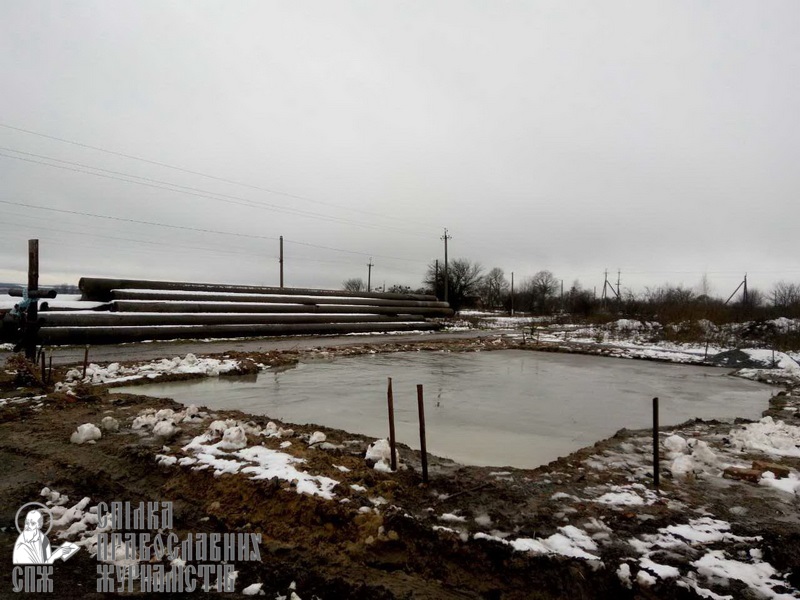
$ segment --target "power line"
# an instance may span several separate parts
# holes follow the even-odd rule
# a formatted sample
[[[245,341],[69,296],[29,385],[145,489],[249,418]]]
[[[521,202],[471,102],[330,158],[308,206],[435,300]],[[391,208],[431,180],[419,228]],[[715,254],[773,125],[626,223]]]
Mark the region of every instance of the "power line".
[[[49,207],[0,199],[0,203],[4,204],[54,212],[102,219],[137,224],[202,233],[208,233],[255,239],[276,241],[280,238],[267,236],[233,232],[169,224],[141,220],[72,210]],[[380,256],[356,251],[341,249],[304,242],[285,240],[290,243],[320,249],[365,256]],[[412,259],[390,256],[381,256],[386,259],[413,262],[420,262]]]
[[[171,243],[144,240],[107,235],[84,231],[74,231],[63,229],[52,228],[37,224],[23,225],[6,220],[1,225],[19,226],[37,230],[48,231],[56,233],[80,235],[81,237],[87,236],[116,241],[123,241],[144,244],[203,251],[221,254],[227,254],[246,255],[251,256],[258,253],[245,250],[238,250],[213,248]],[[12,215],[18,217],[23,215]]]
[[[0,156],[12,159],[69,171],[91,175],[101,178],[126,182],[131,184],[214,200],[230,204],[243,206],[320,220],[337,223],[373,229],[385,229],[413,235],[422,235],[417,232],[384,226],[365,223],[343,218],[289,208],[285,208],[241,198],[198,189],[133,175],[122,173],[123,177],[91,171],[81,168],[64,166],[24,157],[10,155],[0,152]],[[110,173],[119,173],[89,166],[87,168]],[[52,159],[61,162],[74,165],[79,164],[58,159]],[[145,180],[143,181],[136,181],[125,177],[130,177]],[[154,181],[165,185],[157,185],[147,181]],[[15,150],[11,152],[20,152]]]
[[[0,127],[72,145],[154,165],[226,183],[312,203],[365,214],[382,218],[390,218],[385,215],[378,213],[317,200],[311,198],[274,189],[250,184],[180,167],[166,163],[91,145],[5,124],[0,122]],[[413,224],[417,223],[394,217],[390,217],[395,220],[401,220]]]

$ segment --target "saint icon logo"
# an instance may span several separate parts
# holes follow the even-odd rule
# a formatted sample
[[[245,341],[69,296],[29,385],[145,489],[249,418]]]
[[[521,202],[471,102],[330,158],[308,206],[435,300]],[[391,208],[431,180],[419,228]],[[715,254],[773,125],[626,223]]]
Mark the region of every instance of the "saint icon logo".
[[[47,536],[52,528],[53,520],[52,513],[49,508],[40,503],[33,502],[24,505],[17,511],[15,522],[19,535],[14,546],[13,565],[51,565],[59,558],[65,561],[76,553],[79,549],[78,545],[68,542],[53,550]],[[27,511],[22,528],[20,528],[20,515],[27,507],[37,507]],[[46,519],[47,529],[42,531]]]

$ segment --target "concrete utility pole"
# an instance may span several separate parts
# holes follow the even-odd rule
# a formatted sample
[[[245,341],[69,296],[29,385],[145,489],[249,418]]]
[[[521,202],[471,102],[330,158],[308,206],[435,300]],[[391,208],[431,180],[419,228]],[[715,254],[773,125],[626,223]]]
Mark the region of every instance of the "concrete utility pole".
[[[511,272],[511,316],[515,315],[514,314],[514,272]]]
[[[437,298],[437,300],[439,299],[438,290],[439,265],[439,260],[435,258],[435,267],[434,290],[434,294]]]
[[[449,282],[448,259],[448,240],[453,238],[450,235],[449,237],[447,227],[444,230],[444,235],[440,238],[444,240],[444,255],[445,259],[444,272],[444,301],[448,303],[449,291]]]
[[[284,255],[283,236],[280,236],[280,254],[279,258],[280,272],[280,288],[284,288]]]
[[[368,273],[367,292],[371,291],[371,270],[374,265],[372,261],[372,257],[370,257],[368,264]]]

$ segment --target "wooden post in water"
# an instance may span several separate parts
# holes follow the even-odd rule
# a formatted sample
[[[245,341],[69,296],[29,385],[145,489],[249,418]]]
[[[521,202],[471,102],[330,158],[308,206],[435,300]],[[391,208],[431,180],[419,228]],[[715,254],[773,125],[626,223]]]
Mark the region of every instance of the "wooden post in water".
[[[389,439],[391,455],[391,467],[392,471],[396,471],[397,467],[396,444],[395,433],[394,412],[393,399],[392,378],[389,376],[388,381],[387,398],[388,402],[389,424]]]
[[[41,360],[41,371],[42,387],[46,387],[46,359],[44,350],[43,348],[40,354]]]
[[[421,458],[423,483],[428,484],[428,468],[426,442],[426,433],[424,409],[423,388],[423,384],[417,384],[417,392],[419,419]]]
[[[653,411],[653,478],[655,490],[659,488],[660,481],[659,474],[659,436],[658,432],[659,424],[659,400],[656,396],[652,401]]]

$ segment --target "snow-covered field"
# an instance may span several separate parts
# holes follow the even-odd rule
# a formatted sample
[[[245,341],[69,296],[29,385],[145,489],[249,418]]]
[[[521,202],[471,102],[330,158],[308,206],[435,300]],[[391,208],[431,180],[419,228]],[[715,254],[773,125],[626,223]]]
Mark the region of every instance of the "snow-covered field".
[[[687,364],[702,364],[714,359],[716,355],[737,348],[730,344],[721,344],[710,340],[732,339],[737,332],[752,327],[752,323],[731,324],[721,329],[707,321],[698,322],[698,326],[708,332],[709,343],[676,343],[662,339],[663,327],[657,322],[645,322],[629,319],[621,319],[602,325],[550,324],[551,318],[511,317],[473,311],[463,311],[458,315],[479,319],[480,326],[501,332],[514,339],[533,345],[538,344],[557,345],[568,351],[584,351],[622,358],[654,359]],[[741,369],[735,375],[761,381],[800,381],[800,352],[782,352],[761,348],[745,347],[740,349],[748,355],[754,366]],[[800,320],[780,318],[762,324],[779,332],[800,331]],[[467,321],[455,326],[456,330],[469,329],[470,325]]]

